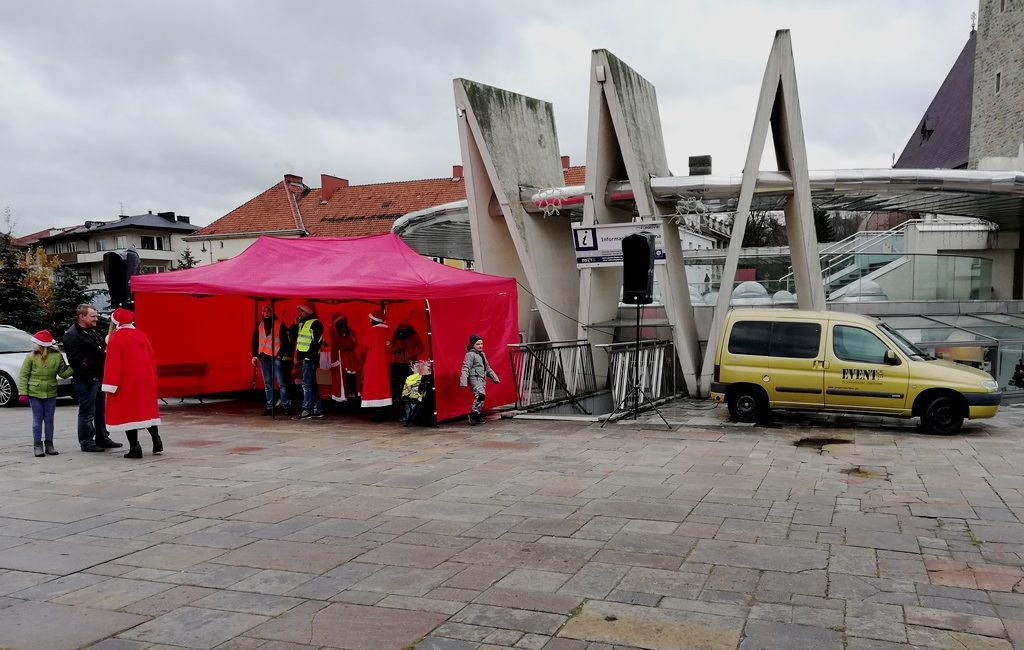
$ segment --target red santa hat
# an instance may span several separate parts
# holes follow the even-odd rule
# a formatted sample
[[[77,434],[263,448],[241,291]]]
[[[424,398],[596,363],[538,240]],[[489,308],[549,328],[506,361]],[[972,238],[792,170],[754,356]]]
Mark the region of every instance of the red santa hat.
[[[369,313],[369,317],[372,325],[383,324],[385,317],[383,312],[379,310]]]
[[[53,346],[55,342],[51,333],[46,330],[40,330],[31,336],[31,342],[36,345],[47,348]]]
[[[120,307],[114,311],[112,315],[112,319],[116,325],[121,326],[129,324],[134,322],[134,313],[131,311],[122,307]]]

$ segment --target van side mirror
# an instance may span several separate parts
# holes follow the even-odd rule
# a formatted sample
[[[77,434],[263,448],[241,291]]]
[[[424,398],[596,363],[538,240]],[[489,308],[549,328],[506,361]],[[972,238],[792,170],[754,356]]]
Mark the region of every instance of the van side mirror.
[[[899,359],[893,350],[886,350],[884,360],[887,365],[900,365],[900,361]]]

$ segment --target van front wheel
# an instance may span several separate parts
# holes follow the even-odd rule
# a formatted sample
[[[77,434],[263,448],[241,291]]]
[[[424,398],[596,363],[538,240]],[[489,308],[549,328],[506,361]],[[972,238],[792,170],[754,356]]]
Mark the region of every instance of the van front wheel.
[[[930,401],[925,407],[921,417],[921,423],[925,431],[932,434],[945,435],[953,434],[961,428],[964,418],[961,408],[954,399],[948,396],[940,396]]]
[[[750,386],[740,386],[732,389],[729,394],[727,400],[728,409],[731,417],[735,420],[746,423],[759,422],[765,418],[768,410],[763,392],[758,388]]]

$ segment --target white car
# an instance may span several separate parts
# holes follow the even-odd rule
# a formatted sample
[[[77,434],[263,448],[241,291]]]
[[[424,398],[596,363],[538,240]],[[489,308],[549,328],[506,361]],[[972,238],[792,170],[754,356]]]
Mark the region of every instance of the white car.
[[[32,350],[31,335],[10,325],[0,325],[0,407],[17,405],[20,391],[17,383],[25,358]],[[72,395],[71,379],[58,378],[58,386],[59,396]]]

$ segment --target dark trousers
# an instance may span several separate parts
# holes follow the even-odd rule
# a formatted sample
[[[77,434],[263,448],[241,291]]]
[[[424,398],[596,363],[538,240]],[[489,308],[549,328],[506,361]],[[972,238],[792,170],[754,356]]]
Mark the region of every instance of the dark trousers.
[[[101,390],[101,383],[99,379],[83,380],[75,378],[73,382],[75,396],[78,401],[78,438],[81,446],[85,447],[110,437],[105,425],[105,395]]]

